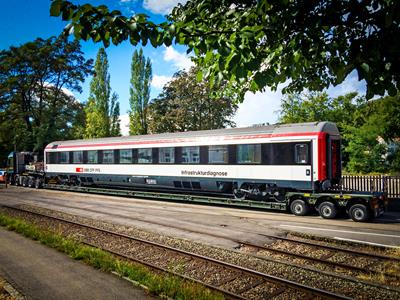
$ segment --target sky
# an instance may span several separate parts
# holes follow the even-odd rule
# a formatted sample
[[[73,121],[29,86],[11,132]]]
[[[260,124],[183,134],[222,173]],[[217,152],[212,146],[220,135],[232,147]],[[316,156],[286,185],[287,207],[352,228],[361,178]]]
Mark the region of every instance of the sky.
[[[61,18],[51,17],[49,12],[50,0],[0,0],[0,15],[2,22],[0,22],[0,50],[5,50],[12,46],[18,46],[40,37],[45,39],[60,34],[68,22],[62,22]],[[124,42],[117,46],[112,45],[106,49],[109,61],[109,69],[112,90],[118,94],[121,108],[121,126],[122,134],[128,134],[129,87],[130,75],[130,68],[132,57],[135,47],[128,42]],[[143,48],[144,55],[150,58],[152,63],[153,77],[151,88],[151,99],[156,98],[161,91],[164,84],[168,82],[174,73],[182,69],[189,69],[193,64],[186,54],[186,48],[180,45],[164,46],[153,48],[150,44]],[[238,127],[250,126],[254,124],[267,123],[273,124],[278,121],[281,96],[281,88],[274,92],[268,89],[263,92],[253,93],[247,92],[244,102],[240,104],[237,112],[233,119]],[[137,13],[144,13],[150,16],[151,20],[156,23],[164,21],[165,17],[178,2],[184,2],[176,0],[69,0],[76,4],[89,3],[93,5],[105,4],[111,9],[117,9],[127,16]],[[327,91],[331,97],[342,95],[348,92],[357,91],[361,94],[365,94],[365,82],[359,82],[355,73],[351,73],[341,85],[334,87],[330,87]],[[102,47],[102,43],[97,43],[81,41],[81,45],[85,58],[95,59],[99,48]],[[89,84],[92,77],[88,77],[83,85],[83,93],[73,93],[79,101],[86,102],[89,95]]]

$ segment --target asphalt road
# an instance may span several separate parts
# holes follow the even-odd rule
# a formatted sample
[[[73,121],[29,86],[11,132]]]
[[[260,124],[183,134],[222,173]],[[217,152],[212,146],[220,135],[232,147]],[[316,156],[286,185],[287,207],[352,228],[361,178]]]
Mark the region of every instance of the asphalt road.
[[[32,240],[26,238],[16,233],[0,228],[0,276],[4,278],[27,299],[70,300],[83,299],[87,300],[116,299],[153,299],[140,288],[135,287],[129,282],[121,279],[114,275],[105,273],[97,270],[80,262],[73,260],[67,256]]]
[[[230,248],[238,245],[229,238],[261,243],[269,241],[263,234],[278,234],[288,230],[314,234],[323,236],[394,247],[400,247],[400,213],[396,212],[387,213],[382,217],[370,223],[358,223],[346,218],[331,220],[323,219],[317,215],[301,217],[294,216],[288,213],[233,208],[179,203],[87,194],[46,190],[39,190],[17,187],[11,187],[0,190],[0,204],[19,204],[23,203],[106,221],[133,226],[167,235],[179,237]],[[213,237],[209,234],[216,234],[221,237]]]

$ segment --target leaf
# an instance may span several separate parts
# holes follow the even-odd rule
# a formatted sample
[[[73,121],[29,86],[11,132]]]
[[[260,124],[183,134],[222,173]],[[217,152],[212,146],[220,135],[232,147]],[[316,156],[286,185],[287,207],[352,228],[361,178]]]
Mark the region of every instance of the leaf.
[[[196,75],[196,78],[198,82],[201,82],[203,78],[203,75],[202,70],[199,69]]]
[[[399,91],[396,88],[393,84],[390,84],[389,89],[388,87],[388,92],[389,96],[394,97],[396,96]]]
[[[50,10],[50,14],[51,16],[55,16],[58,17],[60,15],[61,11],[60,12],[62,0],[55,0],[51,3]]]
[[[295,63],[298,63],[299,60],[301,55],[299,51],[295,51],[293,55],[293,59]]]
[[[362,70],[367,74],[370,72],[370,68],[368,64],[366,63],[362,63],[361,66]]]

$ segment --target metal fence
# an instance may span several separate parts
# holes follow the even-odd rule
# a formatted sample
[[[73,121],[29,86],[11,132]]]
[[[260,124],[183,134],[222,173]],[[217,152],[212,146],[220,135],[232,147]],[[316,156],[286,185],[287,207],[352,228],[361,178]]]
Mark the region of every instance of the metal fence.
[[[341,181],[340,188],[344,190],[355,191],[375,192],[376,191],[388,193],[387,194],[389,198],[400,198],[400,176],[387,176],[383,175],[369,176],[343,175]]]

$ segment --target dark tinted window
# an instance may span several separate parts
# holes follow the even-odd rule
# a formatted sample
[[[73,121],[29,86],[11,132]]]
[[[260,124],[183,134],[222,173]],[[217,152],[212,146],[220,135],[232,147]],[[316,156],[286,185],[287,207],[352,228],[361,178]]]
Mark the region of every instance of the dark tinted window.
[[[132,149],[121,149],[119,154],[120,156],[120,163],[123,164],[128,164],[132,163]]]
[[[294,163],[294,147],[293,143],[273,143],[275,144],[271,144],[271,151],[269,161],[270,159],[270,164],[275,165],[293,165]]]
[[[223,164],[228,163],[229,158],[228,151],[228,146],[226,145],[216,145],[212,146],[209,146],[208,149],[208,162],[211,163],[221,163]]]
[[[73,163],[83,163],[83,151],[74,151],[73,154]]]
[[[245,164],[249,163],[250,164],[254,164],[261,163],[261,144],[246,144],[242,145],[237,145],[237,162],[241,164]]]
[[[159,148],[159,162],[162,163],[175,163],[175,149],[172,147],[167,147],[165,148]]]
[[[97,150],[89,150],[91,151],[87,151],[87,163],[92,164],[97,164],[98,162],[98,154]]]
[[[114,162],[114,150],[103,150],[103,156],[102,163],[105,164],[113,164]]]
[[[309,154],[308,145],[306,144],[295,144],[295,162],[298,164],[308,164],[308,152]]]
[[[152,163],[152,148],[145,148],[143,149],[138,149],[138,163]]]
[[[56,164],[57,162],[57,152],[47,152],[46,155],[46,163],[49,164]]]
[[[199,163],[200,161],[200,149],[198,146],[194,146],[192,147],[182,147],[182,163]]]
[[[58,155],[58,163],[61,164],[68,164],[69,162],[69,153],[67,152],[59,152]]]

